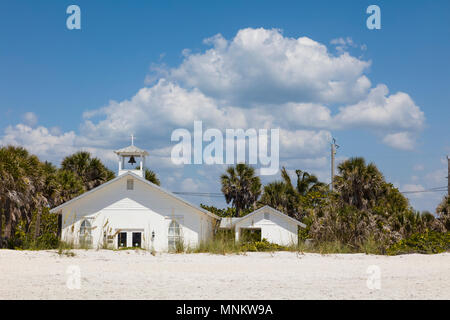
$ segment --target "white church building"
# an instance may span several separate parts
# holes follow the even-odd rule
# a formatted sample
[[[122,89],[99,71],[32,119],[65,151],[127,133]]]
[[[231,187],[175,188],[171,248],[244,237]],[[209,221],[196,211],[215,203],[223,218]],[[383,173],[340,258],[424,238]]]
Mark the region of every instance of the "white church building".
[[[207,241],[213,238],[215,230],[219,228],[227,228],[235,230],[237,241],[243,230],[260,230],[261,237],[271,242],[283,245],[296,244],[298,240],[297,231],[299,226],[304,227],[302,223],[276,210],[266,206],[244,217],[237,219],[221,218],[210,212],[189,202],[170,192],[148,181],[144,177],[145,158],[148,154],[145,150],[139,149],[132,142],[132,146],[115,151],[119,158],[119,168],[117,177],[51,210],[52,213],[61,214],[61,240],[76,245],[95,248],[104,248],[139,247],[150,250],[161,251],[169,251],[175,249],[177,243],[182,242],[184,246],[194,247],[203,241]],[[139,168],[126,169],[127,163],[135,164],[139,158]]]

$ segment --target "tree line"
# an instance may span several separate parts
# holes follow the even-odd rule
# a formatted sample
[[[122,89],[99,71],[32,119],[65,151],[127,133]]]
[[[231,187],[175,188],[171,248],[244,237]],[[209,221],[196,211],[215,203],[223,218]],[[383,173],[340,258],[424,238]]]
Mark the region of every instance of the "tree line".
[[[255,173],[255,169],[245,164],[231,165],[221,177],[222,191],[228,204],[232,207],[220,210],[214,207],[202,206],[222,216],[242,216],[264,205],[268,205],[306,224],[307,228],[301,231],[303,238],[309,238],[319,242],[338,242],[357,250],[370,243],[376,246],[376,251],[382,253],[391,245],[416,234],[426,234],[430,232],[444,233],[450,231],[450,201],[447,195],[436,209],[436,216],[428,212],[417,212],[409,203],[408,199],[386,180],[374,163],[366,163],[365,158],[355,157],[347,160],[338,165],[338,174],[334,180],[334,191],[331,193],[329,186],[321,181],[314,175],[301,170],[295,170],[292,178],[284,166],[281,171],[281,179],[262,186],[260,179]]]
[[[450,200],[447,195],[436,209],[436,216],[428,212],[417,212],[410,205],[408,199],[386,180],[375,164],[366,162],[363,158],[356,157],[347,160],[339,164],[333,193],[326,183],[322,182],[314,175],[302,170],[296,170],[290,173],[283,167],[281,171],[281,179],[263,185],[254,168],[243,163],[228,167],[220,179],[223,194],[229,207],[221,209],[212,206],[200,205],[204,208],[222,217],[240,217],[264,205],[268,205],[306,224],[307,228],[300,231],[302,239],[312,239],[318,242],[338,242],[357,249],[372,241],[381,252],[390,245],[416,234],[424,234],[431,231],[442,233],[450,231]],[[0,247],[38,247],[39,242],[44,247],[54,246],[58,242],[57,225],[57,215],[49,214],[49,209],[59,205],[114,178],[115,174],[98,159],[83,150],[63,158],[59,168],[47,161],[43,162],[22,147],[8,146],[0,148]],[[145,178],[159,186],[160,182],[154,171],[145,168]]]

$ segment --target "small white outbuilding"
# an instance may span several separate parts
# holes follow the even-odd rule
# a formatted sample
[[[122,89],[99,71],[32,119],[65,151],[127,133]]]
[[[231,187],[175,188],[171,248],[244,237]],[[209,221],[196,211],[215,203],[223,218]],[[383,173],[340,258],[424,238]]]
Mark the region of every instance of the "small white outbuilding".
[[[237,218],[222,218],[220,226],[221,229],[229,229],[234,230],[236,242],[241,239],[244,233],[254,233],[258,235],[259,240],[265,239],[269,242],[281,245],[298,245],[298,228],[306,228],[306,225],[295,219],[290,217],[283,213],[269,206],[264,206],[243,217]]]

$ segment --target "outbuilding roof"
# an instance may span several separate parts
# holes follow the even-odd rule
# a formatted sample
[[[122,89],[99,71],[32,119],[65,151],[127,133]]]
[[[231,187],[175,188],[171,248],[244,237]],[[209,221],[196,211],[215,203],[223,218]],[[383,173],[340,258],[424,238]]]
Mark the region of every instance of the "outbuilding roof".
[[[232,227],[237,221],[241,219],[242,218],[232,217],[222,217],[220,223],[220,228],[232,228]]]
[[[222,218],[220,225],[220,228],[226,228],[226,229],[234,227],[237,223],[245,220],[261,212],[270,212],[283,218],[302,227],[302,228],[306,228],[306,225],[299,221],[273,208],[267,205],[256,210],[245,216],[237,218]]]

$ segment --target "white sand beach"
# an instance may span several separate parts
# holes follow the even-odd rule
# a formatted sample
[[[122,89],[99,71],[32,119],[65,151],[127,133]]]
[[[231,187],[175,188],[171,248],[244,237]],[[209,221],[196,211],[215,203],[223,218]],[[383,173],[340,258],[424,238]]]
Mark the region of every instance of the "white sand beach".
[[[244,255],[176,254],[158,254],[154,256],[147,251],[73,250],[75,257],[59,256],[56,251],[24,251],[0,250],[0,299],[450,299],[450,253],[427,255],[378,256],[359,254],[337,254],[331,255],[309,254],[298,254],[289,252],[267,253],[248,253]],[[370,270],[380,270],[379,282],[376,274],[368,281]],[[75,277],[78,271],[81,276],[78,283]]]

